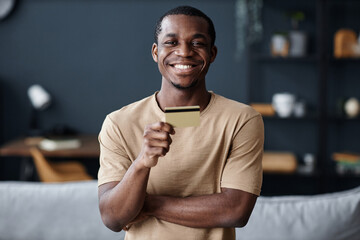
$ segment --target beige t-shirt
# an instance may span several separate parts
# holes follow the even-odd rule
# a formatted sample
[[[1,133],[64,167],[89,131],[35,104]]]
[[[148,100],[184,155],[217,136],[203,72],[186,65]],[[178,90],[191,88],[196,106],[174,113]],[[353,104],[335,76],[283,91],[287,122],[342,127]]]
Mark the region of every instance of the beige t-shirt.
[[[262,179],[262,159],[264,135],[264,129],[261,115],[247,105],[225,98],[211,92],[211,99],[208,105],[200,114],[200,127],[175,128],[176,134],[172,136],[172,143],[169,151],[165,157],[159,158],[158,164],[151,169],[147,189],[147,193],[151,194],[184,197],[217,193],[221,192],[221,187],[237,189],[258,195],[260,194]],[[160,121],[164,121],[165,115],[158,105],[155,94],[142,100],[124,107],[108,115],[103,124],[99,137],[101,153],[98,180],[99,185],[112,181],[121,181],[125,173],[140,152],[142,144],[144,129],[146,125]],[[132,226],[126,235],[126,240],[141,239],[194,239],[198,240],[221,239],[235,239],[235,233],[234,228],[215,228],[211,229],[191,228],[167,222],[152,217],[138,224]]]

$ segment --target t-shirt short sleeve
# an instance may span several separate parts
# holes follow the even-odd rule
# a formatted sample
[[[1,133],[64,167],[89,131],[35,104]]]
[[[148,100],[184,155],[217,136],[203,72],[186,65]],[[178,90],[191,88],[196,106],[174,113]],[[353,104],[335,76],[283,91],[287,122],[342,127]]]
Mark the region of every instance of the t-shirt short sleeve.
[[[125,151],[123,143],[123,138],[121,132],[119,128],[112,120],[109,114],[104,121],[102,128],[99,134],[100,154],[100,167],[98,173],[98,184],[99,186],[105,183],[115,181],[121,181],[121,180],[132,163]]]
[[[260,194],[262,182],[262,157],[263,153],[264,131],[263,121],[261,115],[259,114],[251,118],[243,124],[235,134],[232,143],[231,150],[222,174],[221,183],[221,187],[237,189],[252,193],[259,196]]]

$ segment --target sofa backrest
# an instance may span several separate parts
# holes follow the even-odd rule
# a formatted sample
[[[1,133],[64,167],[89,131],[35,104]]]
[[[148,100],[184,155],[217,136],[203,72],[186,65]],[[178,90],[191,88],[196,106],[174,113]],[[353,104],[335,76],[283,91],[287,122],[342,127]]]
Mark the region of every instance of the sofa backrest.
[[[298,240],[360,240],[360,187],[346,191],[327,194],[308,196],[259,197],[255,206],[253,212],[247,225],[241,229],[236,229],[237,236],[237,240]]]
[[[14,182],[0,182],[0,239],[13,240],[95,240],[101,239],[112,240],[120,240],[124,238],[125,232],[115,233],[103,226],[98,208],[97,181],[86,181],[84,182],[56,183]],[[354,189],[337,193],[308,196],[276,197],[259,197],[249,221],[245,228],[236,228],[236,240],[243,240],[356,240],[360,240],[360,187]]]
[[[101,220],[98,207],[97,186],[97,181],[85,181],[81,182],[59,183],[12,182],[0,182],[0,239],[14,240],[83,240],[114,239],[118,240],[123,238],[124,232],[117,233],[113,232],[105,227]]]

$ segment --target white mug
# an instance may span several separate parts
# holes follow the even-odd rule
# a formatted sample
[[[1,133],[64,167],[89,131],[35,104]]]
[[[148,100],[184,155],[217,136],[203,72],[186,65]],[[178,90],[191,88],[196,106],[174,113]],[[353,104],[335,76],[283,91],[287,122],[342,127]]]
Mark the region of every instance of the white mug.
[[[294,94],[286,93],[277,93],[273,95],[272,103],[273,107],[278,115],[280,117],[284,118],[289,117],[292,115],[294,108],[296,98]]]

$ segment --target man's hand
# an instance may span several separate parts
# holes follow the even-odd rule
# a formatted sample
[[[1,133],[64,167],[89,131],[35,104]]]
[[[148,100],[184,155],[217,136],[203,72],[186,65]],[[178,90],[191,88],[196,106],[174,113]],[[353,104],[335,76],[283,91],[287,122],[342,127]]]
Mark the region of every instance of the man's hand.
[[[170,124],[162,122],[156,122],[158,123],[151,124],[146,126],[144,132],[143,146],[139,157],[140,162],[146,167],[149,168],[156,166],[158,162],[158,158],[165,156],[169,149],[172,142],[170,135],[176,134],[173,128]]]
[[[131,222],[124,227],[123,228],[124,231],[128,231],[131,227],[133,225],[139,222],[146,220],[146,219],[150,217],[144,214],[142,213],[144,212],[140,212],[140,214]]]

